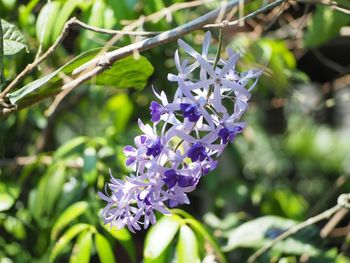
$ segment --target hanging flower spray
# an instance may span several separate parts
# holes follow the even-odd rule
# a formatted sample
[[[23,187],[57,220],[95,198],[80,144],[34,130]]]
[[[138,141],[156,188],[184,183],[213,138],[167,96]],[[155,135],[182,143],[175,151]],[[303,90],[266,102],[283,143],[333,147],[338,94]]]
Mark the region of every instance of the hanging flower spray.
[[[217,159],[229,143],[234,141],[235,137],[245,129],[246,123],[239,121],[247,109],[252,90],[261,74],[262,70],[251,70],[241,73],[236,70],[236,65],[240,56],[231,49],[227,49],[228,60],[216,58],[210,59],[208,52],[211,36],[209,31],[205,36],[201,54],[196,51],[182,40],[178,40],[179,46],[196,62],[190,63],[188,59],[181,62],[177,50],[174,57],[178,75],[168,74],[168,80],[177,83],[178,87],[173,99],[169,101],[163,90],[160,94],[154,93],[159,101],[152,101],[150,107],[152,126],[145,124],[139,119],[138,124],[143,134],[134,138],[135,146],[125,146],[126,165],[131,167],[135,172],[123,180],[112,177],[107,185],[110,190],[110,194],[99,193],[100,198],[108,203],[102,212],[104,223],[119,229],[127,226],[131,232],[156,223],[155,210],[165,214],[170,214],[169,208],[190,203],[187,194],[195,189],[200,179],[217,167]]]

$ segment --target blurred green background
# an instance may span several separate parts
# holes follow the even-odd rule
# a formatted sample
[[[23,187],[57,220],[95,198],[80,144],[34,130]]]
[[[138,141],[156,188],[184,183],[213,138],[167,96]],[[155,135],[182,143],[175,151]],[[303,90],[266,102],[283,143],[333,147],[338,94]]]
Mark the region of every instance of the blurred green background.
[[[197,190],[190,194],[191,204],[175,211],[172,217],[160,217],[157,226],[133,235],[126,230],[116,231],[100,224],[99,212],[104,204],[97,196],[109,179],[109,168],[116,178],[128,174],[122,150],[138,134],[137,119],[149,120],[149,104],[154,98],[152,87],[172,95],[177,87],[167,81],[167,73],[175,73],[173,55],[177,47],[176,42],[160,46],[142,54],[141,60],[129,57],[113,68],[114,77],[86,82],[69,93],[58,103],[50,99],[0,119],[0,262],[198,262],[216,262],[245,262],[252,253],[291,226],[334,205],[339,194],[350,191],[350,114],[350,52],[349,15],[325,6],[292,2],[285,4],[246,22],[244,26],[224,29],[224,44],[243,54],[239,66],[240,70],[266,66],[265,72],[254,91],[249,111],[244,118],[248,125],[245,131],[222,155],[217,169],[201,180]],[[138,1],[134,0],[40,1],[0,0],[0,17],[15,26],[23,33],[26,47],[18,54],[4,55],[6,85],[34,59],[41,45],[44,51],[54,42],[68,19],[73,16],[93,26],[118,30],[131,21],[149,15],[175,3],[184,1],[156,0]],[[349,251],[350,237],[349,217],[345,217],[324,239],[318,234],[326,222],[309,227],[280,243],[260,258],[258,262],[350,262]],[[20,83],[20,88],[52,72],[83,52],[104,46],[110,37],[74,27],[55,52]],[[185,23],[219,6],[219,0],[192,8],[179,10],[166,17],[144,23],[143,30],[163,31]],[[186,41],[199,50],[204,34],[202,30],[183,37]],[[260,8],[265,1],[255,0],[245,5],[245,14]],[[57,76],[57,82],[48,82],[46,86],[61,85],[67,71],[62,70]],[[218,30],[212,30],[214,40],[209,51],[216,53]],[[120,47],[138,39],[125,37],[114,44]],[[336,1],[340,6],[349,7],[347,1]]]

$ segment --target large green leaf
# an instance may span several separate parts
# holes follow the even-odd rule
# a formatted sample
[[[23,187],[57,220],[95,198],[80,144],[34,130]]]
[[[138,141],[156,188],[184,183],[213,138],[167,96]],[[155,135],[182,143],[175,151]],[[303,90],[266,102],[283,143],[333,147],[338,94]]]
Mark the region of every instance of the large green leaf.
[[[56,221],[52,229],[51,234],[51,239],[54,240],[56,239],[61,230],[75,219],[84,213],[88,207],[88,203],[84,201],[80,201],[80,202],[75,203],[64,210],[64,211],[59,217]]]
[[[116,262],[111,246],[107,239],[102,235],[98,233],[96,233],[95,236],[95,245],[97,253],[99,257],[101,263],[111,263]]]
[[[227,232],[228,242],[223,248],[224,251],[230,251],[240,247],[255,248],[259,248],[273,239],[291,227],[297,224],[299,222],[275,216],[265,216],[250,221],[243,224],[231,231]],[[304,230],[304,235],[299,234],[298,239],[296,236],[288,238],[276,244],[271,250],[282,253],[299,255],[305,253],[311,256],[316,255],[319,253],[318,249],[313,246],[309,241],[310,236],[318,232],[314,228],[310,227]]]
[[[59,14],[58,12],[57,18],[53,26],[52,36],[51,37],[51,41],[54,42],[61,33],[65,24],[69,18],[69,17],[78,5],[80,4],[81,0],[69,0],[71,1],[66,1],[60,9]]]
[[[68,229],[59,239],[54,246],[51,251],[50,258],[49,262],[54,262],[54,261],[58,255],[59,255],[72,239],[82,232],[92,227],[90,226],[92,225],[81,223],[79,224],[77,224]]]
[[[0,211],[4,211],[7,210],[12,207],[18,197],[20,192],[20,188],[16,186],[12,186],[6,183],[0,183]]]
[[[58,14],[59,14],[62,3],[59,1],[51,1],[47,3],[46,3],[40,11],[36,24],[36,36],[37,38],[45,47],[52,43],[51,38],[57,20],[60,21],[59,18]]]
[[[106,8],[106,4],[104,0],[95,0],[92,5],[88,21],[87,22],[89,25],[101,28],[104,28],[104,17]],[[82,36],[79,41],[80,46],[81,50],[86,50],[100,46],[101,42],[104,38],[108,37],[108,36],[96,33],[89,30],[87,30],[83,32]]]
[[[72,263],[86,263],[90,262],[91,251],[93,243],[92,238],[92,234],[90,231],[86,231],[81,233],[78,238],[77,241],[73,247],[72,254],[71,254],[69,262]]]
[[[27,45],[25,39],[23,35],[18,29],[15,25],[9,23],[2,19],[1,20],[3,35],[3,47],[4,55],[13,55],[19,52],[23,49],[27,47]]]
[[[339,11],[335,11],[335,10],[327,6],[317,5],[316,9],[313,15],[309,21],[308,27],[304,39],[304,43],[306,47],[314,47],[319,46],[324,43],[328,41],[339,34],[340,28],[349,24],[350,22],[350,16]],[[349,8],[350,6],[349,1],[338,1]]]
[[[33,216],[42,226],[46,226],[52,218],[53,214],[52,212],[56,205],[59,197],[62,191],[63,186],[65,178],[65,166],[60,163],[58,163],[51,166],[40,180],[37,188],[32,190],[30,194],[29,203],[29,208]]]
[[[96,48],[98,49],[93,49],[82,54],[72,60],[57,70],[43,77],[32,82],[20,89],[8,95],[8,97],[11,103],[21,108],[22,107],[32,104],[38,100],[38,98],[43,98],[54,95],[59,93],[63,84],[63,80],[59,73],[63,73],[66,75],[70,75],[74,69],[92,59],[101,52],[104,48]],[[101,85],[109,85],[118,88],[128,88],[132,87],[141,89],[145,86],[149,77],[153,72],[153,68],[149,61],[144,56],[136,60],[131,56],[129,56],[114,63],[110,69],[106,70],[95,78],[92,82]]]
[[[183,225],[180,229],[179,238],[176,249],[177,251],[177,257],[178,263],[182,263],[193,262],[193,263],[200,262],[199,254],[198,249],[198,245],[197,238],[194,232],[187,225]]]
[[[153,262],[157,260],[163,253],[166,250],[178,231],[180,224],[180,219],[178,216],[174,215],[172,216],[163,216],[157,223],[157,224],[152,227],[147,234],[145,241],[144,256],[145,262]]]
[[[118,240],[118,241],[123,247],[127,252],[132,262],[136,262],[136,249],[134,243],[132,239],[132,235],[124,228],[117,230],[115,228],[111,228],[110,230],[110,226],[109,224],[107,225],[102,225],[103,228],[109,232],[114,239]]]

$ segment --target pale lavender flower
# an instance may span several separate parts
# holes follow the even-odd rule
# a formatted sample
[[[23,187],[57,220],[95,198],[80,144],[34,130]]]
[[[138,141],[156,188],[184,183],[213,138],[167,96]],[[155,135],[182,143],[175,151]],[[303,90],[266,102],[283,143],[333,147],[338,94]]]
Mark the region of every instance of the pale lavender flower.
[[[183,204],[189,204],[187,193],[195,190],[201,178],[217,167],[217,158],[224,150],[228,143],[234,141],[237,135],[243,131],[245,124],[239,120],[247,109],[252,90],[261,74],[261,70],[251,70],[241,73],[237,71],[236,64],[240,56],[231,49],[227,49],[228,60],[221,59],[214,70],[214,58],[210,58],[208,52],[210,41],[210,32],[204,36],[203,46],[201,54],[196,51],[183,41],[179,40],[180,47],[191,57],[193,62],[189,60],[180,61],[179,51],[175,52],[174,61],[179,74],[168,74],[168,80],[177,83],[178,87],[173,99],[169,101],[163,90],[160,94],[154,93],[160,102],[152,101],[150,107],[152,126],[144,124],[140,119],[138,123],[143,134],[134,139],[135,146],[128,145],[123,149],[126,157],[126,165],[133,169],[134,174],[127,176],[123,180],[112,177],[107,187],[110,191],[109,195],[99,193],[100,198],[108,203],[101,213],[105,224],[110,223],[111,227],[121,228],[126,226],[132,231],[141,230],[141,224],[145,228],[156,222],[154,211],[158,211],[164,214],[170,214],[169,207],[173,207]],[[233,102],[232,113],[224,106],[223,100],[228,100]],[[192,76],[195,72],[199,73],[199,80],[195,80]]]

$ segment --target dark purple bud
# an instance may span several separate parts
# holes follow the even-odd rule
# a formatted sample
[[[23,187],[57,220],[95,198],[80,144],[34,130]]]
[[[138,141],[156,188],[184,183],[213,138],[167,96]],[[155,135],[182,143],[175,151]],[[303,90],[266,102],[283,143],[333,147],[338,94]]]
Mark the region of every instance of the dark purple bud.
[[[141,135],[140,138],[141,144],[144,144],[148,139],[148,137],[144,135]]]
[[[187,187],[195,185],[197,182],[196,178],[191,176],[188,176],[178,175],[178,186],[183,187]]]
[[[152,100],[151,105],[149,108],[151,111],[151,121],[154,122],[158,122],[160,119],[161,115],[166,113],[166,109],[161,105],[155,101],[153,101]]]
[[[216,161],[212,161],[211,159],[210,163],[207,164],[202,167],[202,172],[204,176],[208,174],[211,171],[215,169],[216,169],[218,162]]]
[[[243,129],[241,126],[236,126],[231,129],[229,129],[226,127],[223,128],[219,130],[218,136],[222,139],[222,143],[225,144],[229,141],[232,143],[238,133],[241,133]]]
[[[191,157],[192,162],[198,161],[198,160],[202,161],[208,158],[207,151],[206,153],[206,148],[201,144],[197,142],[198,143],[193,144],[191,148],[188,151],[187,155],[190,159]]]
[[[163,146],[160,140],[160,138],[157,138],[156,141],[149,146],[148,145],[146,154],[147,156],[151,156],[152,155],[154,157],[158,156],[161,152],[163,148]]]
[[[173,208],[179,205],[179,202],[176,200],[169,200],[169,207],[172,208]]]
[[[126,163],[127,166],[129,166],[133,164],[136,160],[136,158],[132,156],[127,158],[125,163]]]
[[[163,180],[168,187],[169,189],[175,186],[177,182],[178,179],[177,178],[178,176],[175,170],[174,169],[170,169],[164,172],[164,178]]]
[[[180,110],[182,111],[184,118],[189,118],[187,119],[191,122],[197,122],[201,115],[201,114],[198,108],[198,105],[194,104],[182,103],[180,105]]]

